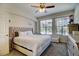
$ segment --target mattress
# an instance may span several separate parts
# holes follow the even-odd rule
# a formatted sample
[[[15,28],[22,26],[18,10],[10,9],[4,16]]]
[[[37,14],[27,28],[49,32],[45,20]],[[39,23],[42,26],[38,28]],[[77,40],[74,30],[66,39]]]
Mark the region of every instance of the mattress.
[[[26,35],[28,36],[23,36],[15,37],[14,39],[14,43],[15,43],[21,46],[25,47],[30,50],[36,51],[37,50],[42,50],[43,47],[47,45],[45,44],[51,42],[51,36],[45,35]]]

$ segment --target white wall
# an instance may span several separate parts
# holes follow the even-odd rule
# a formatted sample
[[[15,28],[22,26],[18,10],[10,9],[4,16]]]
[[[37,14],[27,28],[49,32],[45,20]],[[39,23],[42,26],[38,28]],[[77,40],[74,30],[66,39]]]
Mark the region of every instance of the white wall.
[[[5,8],[6,11],[4,12],[7,12],[9,15],[10,24],[8,25],[15,27],[20,27],[33,28],[34,33],[35,31],[35,22],[37,21],[30,9],[30,7],[29,9],[27,3],[25,7],[23,5],[25,4],[4,4]],[[25,9],[26,6],[27,9]],[[24,9],[23,10],[23,8],[24,8]]]
[[[19,15],[10,14],[10,19],[9,17],[10,23],[10,27],[22,27],[29,28],[33,28],[35,32],[35,22],[34,21],[24,17]]]
[[[35,17],[34,16],[33,12],[32,12],[31,8],[29,8],[28,4],[21,3],[17,3],[11,4],[12,3],[8,4],[4,4],[5,8],[8,13],[10,13],[23,16],[24,17],[28,18],[32,20],[37,21]]]
[[[74,22],[79,24],[79,5],[78,3],[75,9],[74,20]]]
[[[50,15],[39,17],[36,19],[41,20],[51,19],[55,18],[68,16],[72,14],[74,14],[74,10],[67,10],[69,11],[58,12],[60,13],[55,13]]]

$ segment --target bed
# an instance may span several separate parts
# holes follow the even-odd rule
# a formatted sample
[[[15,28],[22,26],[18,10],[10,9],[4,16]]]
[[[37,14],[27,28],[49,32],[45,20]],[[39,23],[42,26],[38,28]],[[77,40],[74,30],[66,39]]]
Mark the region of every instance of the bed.
[[[35,34],[29,35],[22,35],[22,36],[17,33],[19,32],[15,32],[15,36],[13,40],[13,48],[14,48],[24,54],[30,56],[40,56],[50,44],[51,42],[51,36],[47,35],[35,35],[37,34],[33,35]]]

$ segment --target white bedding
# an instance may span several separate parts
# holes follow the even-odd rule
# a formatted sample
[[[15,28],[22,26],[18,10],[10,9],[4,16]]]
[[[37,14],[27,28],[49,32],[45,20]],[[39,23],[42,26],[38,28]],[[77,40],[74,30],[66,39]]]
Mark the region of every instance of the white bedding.
[[[45,48],[43,47],[47,45],[45,44],[50,44],[51,40],[51,36],[45,35],[26,35],[28,36],[23,36],[15,37],[14,42],[15,43],[27,48],[33,51],[34,53],[35,51],[35,55],[36,54],[42,50],[43,49]]]

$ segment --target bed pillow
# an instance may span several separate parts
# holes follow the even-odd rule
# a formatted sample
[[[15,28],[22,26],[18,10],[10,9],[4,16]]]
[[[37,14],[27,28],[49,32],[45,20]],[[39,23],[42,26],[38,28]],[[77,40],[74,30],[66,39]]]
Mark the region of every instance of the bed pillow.
[[[33,35],[32,31],[26,31],[26,35]]]
[[[19,32],[19,36],[26,36],[26,32]]]

